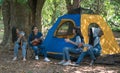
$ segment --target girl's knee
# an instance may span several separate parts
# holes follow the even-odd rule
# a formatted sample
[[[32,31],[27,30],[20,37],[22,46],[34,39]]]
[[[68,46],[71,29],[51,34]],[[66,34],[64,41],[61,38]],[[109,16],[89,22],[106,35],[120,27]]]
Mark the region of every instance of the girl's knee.
[[[69,50],[69,48],[67,47],[65,47],[64,50],[65,51]]]
[[[15,43],[14,48],[19,48],[19,44]]]
[[[38,50],[38,47],[37,46],[33,46],[32,49],[34,50]]]

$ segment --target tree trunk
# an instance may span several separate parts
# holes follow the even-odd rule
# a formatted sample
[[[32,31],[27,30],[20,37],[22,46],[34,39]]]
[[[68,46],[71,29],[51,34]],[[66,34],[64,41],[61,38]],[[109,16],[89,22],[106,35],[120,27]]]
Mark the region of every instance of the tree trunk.
[[[41,25],[41,13],[45,0],[28,0],[28,3],[31,10],[31,17],[30,20],[33,21],[29,23],[32,25],[37,25],[40,31],[41,31],[42,26]]]
[[[4,0],[2,7],[3,20],[4,26],[4,33],[3,40],[1,44],[3,46],[5,47],[3,48],[8,48],[8,50],[11,46],[12,40],[11,34],[12,34],[11,30],[13,26],[15,26],[21,28],[26,32],[26,36],[28,37],[28,35],[29,35],[31,31],[31,26],[32,28],[33,24],[37,24],[37,25],[40,29],[41,31],[41,14],[42,8],[44,4],[45,0],[29,0],[28,2],[30,7],[28,8],[27,4],[23,4],[16,1],[18,0]]]
[[[68,12],[73,9],[81,7],[79,6],[81,5],[79,5],[81,0],[73,0],[73,4],[71,0],[64,0],[66,1],[66,5]]]
[[[42,27],[41,22],[41,15],[43,6],[45,2],[45,0],[37,0],[36,13],[36,23],[40,31],[41,31]]]
[[[29,6],[31,11],[30,16],[30,24],[34,25],[35,23],[36,11],[37,0],[28,0],[28,4]]]
[[[5,45],[10,39],[10,34],[8,33],[12,33],[8,31],[10,31],[10,22],[11,18],[10,13],[10,2],[8,0],[4,0],[2,7],[3,20],[4,26],[4,33],[3,40],[1,44],[5,46]]]
[[[3,40],[1,44],[3,44],[1,45],[5,47],[3,48],[8,48],[8,50],[11,46],[12,40],[12,34],[11,30],[12,32],[12,27],[15,27],[13,26],[21,28],[26,32],[28,32],[29,28],[30,27],[26,25],[28,25],[28,13],[25,5],[23,5],[14,0],[8,1],[10,0],[4,0],[2,8],[4,26],[4,33]]]

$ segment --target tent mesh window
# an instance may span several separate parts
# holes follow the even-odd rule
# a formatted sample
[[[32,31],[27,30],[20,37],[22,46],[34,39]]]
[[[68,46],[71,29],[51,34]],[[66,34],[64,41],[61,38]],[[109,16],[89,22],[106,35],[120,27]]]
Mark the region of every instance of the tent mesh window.
[[[56,36],[62,38],[66,38],[73,35],[73,32],[72,32],[74,25],[72,21],[67,21],[63,23],[57,28]]]

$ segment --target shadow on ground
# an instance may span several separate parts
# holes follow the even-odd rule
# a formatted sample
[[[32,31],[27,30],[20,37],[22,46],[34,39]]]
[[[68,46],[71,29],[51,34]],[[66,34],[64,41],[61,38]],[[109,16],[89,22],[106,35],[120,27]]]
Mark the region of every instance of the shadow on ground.
[[[120,69],[119,71],[120,65],[120,59],[119,59],[120,55],[112,55],[101,57],[100,57],[98,62],[92,66],[89,66],[88,62],[86,61],[82,62],[82,63],[79,67],[65,66],[60,65],[56,64],[61,60],[58,60],[50,58],[51,60],[52,61],[48,63],[43,61],[43,57],[40,57],[40,60],[36,61],[29,56],[28,57],[26,62],[23,62],[20,56],[18,61],[12,61],[13,55],[13,51],[5,52],[7,51],[0,51],[0,73],[120,73]],[[110,60],[112,60],[112,63],[110,63]],[[118,59],[119,61],[117,61],[117,57]]]

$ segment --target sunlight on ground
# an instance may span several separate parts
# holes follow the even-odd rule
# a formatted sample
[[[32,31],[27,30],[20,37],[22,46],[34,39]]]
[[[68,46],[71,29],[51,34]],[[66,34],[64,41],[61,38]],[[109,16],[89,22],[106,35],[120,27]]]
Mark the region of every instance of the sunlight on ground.
[[[91,66],[85,65],[87,66],[74,67],[68,67],[64,68],[64,72],[69,73],[71,71],[74,73],[117,73],[119,71],[117,70],[108,68],[106,65],[106,67],[104,66],[98,66],[100,65],[96,66]]]

